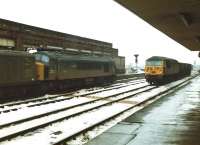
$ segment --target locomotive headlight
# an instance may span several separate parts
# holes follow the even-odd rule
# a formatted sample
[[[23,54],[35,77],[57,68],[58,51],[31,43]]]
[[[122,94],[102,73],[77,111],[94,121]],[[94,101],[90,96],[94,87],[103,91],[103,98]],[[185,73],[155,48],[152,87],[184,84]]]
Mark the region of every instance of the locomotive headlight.
[[[164,71],[163,67],[160,67],[160,73],[163,73]]]

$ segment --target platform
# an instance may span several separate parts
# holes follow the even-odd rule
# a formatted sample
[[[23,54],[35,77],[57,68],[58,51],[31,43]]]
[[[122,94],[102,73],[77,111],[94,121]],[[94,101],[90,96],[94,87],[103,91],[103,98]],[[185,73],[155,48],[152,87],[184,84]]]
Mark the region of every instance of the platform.
[[[154,103],[142,110],[124,120],[102,134],[98,136],[85,145],[199,145],[200,143],[200,76],[190,81],[191,83],[176,92],[165,97]]]

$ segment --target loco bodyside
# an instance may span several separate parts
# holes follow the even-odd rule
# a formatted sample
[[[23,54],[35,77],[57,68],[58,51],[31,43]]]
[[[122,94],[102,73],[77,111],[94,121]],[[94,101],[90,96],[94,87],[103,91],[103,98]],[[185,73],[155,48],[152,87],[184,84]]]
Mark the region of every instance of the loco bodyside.
[[[46,74],[44,76],[45,80],[62,80],[66,79],[83,78],[96,77],[111,76],[115,75],[115,73],[114,64],[112,60],[108,58],[99,57],[87,56],[72,56],[64,54],[62,54],[54,52],[40,52],[36,54],[35,53],[37,63],[41,63],[44,64],[44,68],[45,72],[42,74]]]
[[[58,80],[70,79],[87,78],[100,77],[109,76],[113,75],[112,68],[112,64],[108,62],[104,61],[92,60],[82,60],[78,59],[74,60],[62,59],[58,59],[58,72],[57,77],[58,75]]]
[[[48,52],[42,51],[44,52],[39,52],[35,54],[37,63],[41,63],[44,64],[43,69],[46,72],[39,72],[42,73],[37,75],[40,76],[44,75],[43,79],[44,77],[45,86],[48,86],[49,91],[50,90],[58,90],[59,88],[63,89],[64,88],[72,88],[78,86],[82,86],[88,83],[95,82],[103,83],[104,81],[113,79],[113,78],[115,74],[115,69],[113,61],[109,58],[101,57],[87,56],[73,55],[68,55],[57,52]]]

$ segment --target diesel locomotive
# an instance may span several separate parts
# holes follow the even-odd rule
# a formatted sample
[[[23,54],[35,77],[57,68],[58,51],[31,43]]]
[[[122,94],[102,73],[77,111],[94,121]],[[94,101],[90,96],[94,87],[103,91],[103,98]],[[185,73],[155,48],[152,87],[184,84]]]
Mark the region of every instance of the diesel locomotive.
[[[68,55],[62,52],[52,51],[39,51],[35,53],[31,54],[26,52],[18,51],[0,50],[0,99],[6,99],[14,97],[41,95],[50,91],[67,89],[89,85],[93,83],[101,83],[105,81],[112,81],[116,74],[114,62],[111,58],[102,56],[96,56],[72,55]]]
[[[188,76],[191,74],[192,66],[191,64],[183,63],[181,63],[174,59],[158,56],[154,56],[146,60],[145,69],[145,80],[151,84],[156,84],[163,83],[171,81],[176,80],[183,77]]]

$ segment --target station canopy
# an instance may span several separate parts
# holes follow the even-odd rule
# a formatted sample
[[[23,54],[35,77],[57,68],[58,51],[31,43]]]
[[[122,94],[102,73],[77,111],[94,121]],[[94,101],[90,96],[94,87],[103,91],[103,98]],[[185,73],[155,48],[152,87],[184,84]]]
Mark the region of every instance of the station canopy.
[[[119,3],[137,15],[157,29],[164,33],[170,37],[190,50],[195,51],[200,51],[200,0],[114,0]]]

